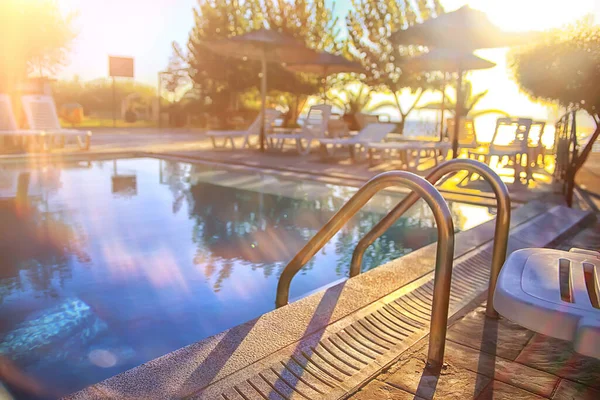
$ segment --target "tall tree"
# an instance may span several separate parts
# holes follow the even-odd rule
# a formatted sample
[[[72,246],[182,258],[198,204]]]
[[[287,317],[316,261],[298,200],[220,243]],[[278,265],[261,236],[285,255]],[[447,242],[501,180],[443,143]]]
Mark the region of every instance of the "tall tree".
[[[12,92],[18,83],[31,74],[39,76],[45,76],[55,73],[58,68],[64,64],[71,44],[76,35],[72,26],[74,14],[63,15],[55,0],[1,0],[0,8],[0,92]]]
[[[567,181],[569,188],[566,199],[569,204],[572,199],[572,190],[576,173],[582,167],[590,153],[594,143],[600,135],[600,28],[589,19],[585,19],[569,27],[548,32],[540,42],[513,53],[511,65],[519,86],[533,98],[548,101],[557,101],[561,106],[571,110],[584,110],[595,120],[596,128],[590,139],[580,153],[573,157],[567,172]]]
[[[189,74],[195,86],[208,96],[211,104],[218,105],[218,109],[234,104],[242,92],[258,87],[259,81],[260,63],[254,61],[229,58],[214,54],[202,44],[211,41],[243,34],[261,28],[269,28],[285,32],[297,38],[311,48],[322,50],[337,49],[335,25],[337,21],[333,17],[332,11],[325,6],[324,0],[309,1],[279,0],[245,0],[199,0],[197,9],[194,9],[195,25],[190,35],[187,47],[188,51],[185,57],[189,65]],[[272,63],[268,67],[268,89],[303,95],[314,93],[318,90],[318,81],[289,71],[280,65]]]
[[[423,93],[431,84],[435,74],[421,73],[412,73],[402,69],[401,64],[402,59],[419,54],[420,48],[413,46],[394,46],[389,38],[392,33],[439,15],[444,12],[439,0],[352,0],[353,9],[349,14],[346,21],[349,34],[349,51],[360,59],[367,73],[366,84],[390,92],[394,97],[400,116],[400,129],[403,129],[406,118],[416,107]],[[412,104],[403,107],[400,100],[401,92],[407,88],[415,96]]]

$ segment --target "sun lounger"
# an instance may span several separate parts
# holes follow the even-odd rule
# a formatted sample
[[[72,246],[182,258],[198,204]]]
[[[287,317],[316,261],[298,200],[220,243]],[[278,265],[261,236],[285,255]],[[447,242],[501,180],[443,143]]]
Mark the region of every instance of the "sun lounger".
[[[447,142],[435,142],[415,141],[390,142],[374,143],[370,143],[365,146],[368,153],[369,161],[372,166],[375,162],[375,153],[379,152],[382,158],[384,153],[397,152],[402,162],[409,168],[416,169],[420,162],[422,152],[433,155],[434,160],[437,166],[438,158],[445,159],[448,153],[451,148],[451,144]]]
[[[259,114],[247,130],[210,131],[205,134],[211,139],[214,148],[226,148],[229,141],[232,149],[235,149],[234,138],[243,138],[244,140],[241,148],[252,147],[250,140],[252,136],[260,137],[261,114]],[[270,132],[275,121],[280,115],[279,111],[272,109],[267,109],[265,112],[265,138],[269,131]],[[222,139],[223,143],[218,143],[216,139]]]
[[[493,156],[498,157],[498,164],[513,166],[515,182],[519,182],[520,174],[523,170],[521,158],[523,156],[528,157],[528,137],[532,124],[532,120],[527,118],[498,118],[496,122],[496,126],[492,140],[488,148],[482,147],[468,151],[469,158],[477,159],[489,164]],[[528,180],[531,176],[531,170],[528,159],[525,170]]]
[[[335,155],[337,149],[342,148],[348,148],[351,158],[354,159],[357,153],[357,150],[363,149],[370,144],[377,144],[383,140],[387,134],[393,131],[396,124],[388,123],[370,123],[355,135],[349,138],[327,138],[317,139],[323,151],[323,155],[326,156],[331,157]]]
[[[270,148],[274,149],[283,150],[284,146],[287,141],[293,142],[299,154],[305,155],[310,153],[311,148],[313,141],[324,138],[327,131],[329,121],[332,107],[329,105],[320,104],[322,105],[311,106],[308,114],[300,133],[276,133],[267,136],[267,142]]]
[[[575,351],[583,355],[600,359],[600,254],[589,250],[574,249],[570,252],[548,249],[533,248],[516,251],[509,256],[500,273],[494,296],[494,307],[502,316],[531,330],[552,337],[572,342]]]
[[[90,131],[62,128],[59,120],[54,101],[51,96],[43,95],[26,95],[21,99],[29,127],[35,130],[43,130],[48,138],[50,147],[57,145],[61,147],[65,145],[67,138],[75,138],[78,145],[81,150],[88,150],[90,146],[92,133]],[[58,143],[54,142],[56,138],[60,139]]]
[[[0,135],[5,145],[7,141],[16,147],[26,147],[29,145],[39,145],[44,149],[46,145],[45,140],[45,133],[41,130],[35,130],[19,129],[15,119],[10,98],[7,94],[0,94]]]

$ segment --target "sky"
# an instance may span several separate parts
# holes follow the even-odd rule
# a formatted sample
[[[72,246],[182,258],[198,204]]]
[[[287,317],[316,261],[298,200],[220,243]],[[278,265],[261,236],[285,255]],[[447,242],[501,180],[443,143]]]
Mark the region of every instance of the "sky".
[[[135,80],[156,86],[158,72],[165,69],[172,51],[171,44],[174,40],[184,46],[193,25],[193,10],[197,0],[57,0],[64,11],[74,11],[78,14],[75,24],[78,34],[71,53],[69,63],[57,76],[61,79],[70,79],[77,74],[83,81],[105,77],[108,73],[108,55],[130,56],[135,58]],[[441,0],[447,12],[467,4],[485,12],[490,19],[501,28],[508,31],[543,30],[569,23],[587,14],[593,14],[596,22],[600,23],[600,0]],[[478,50],[478,55],[496,63],[497,67],[489,70],[472,72],[469,77],[476,92],[489,89],[489,93],[477,108],[502,108],[511,114],[539,118],[552,118],[552,111],[547,108],[534,104],[518,89],[506,67],[506,49]],[[344,18],[350,6],[350,0],[336,0],[335,13],[340,16],[340,23],[344,24]],[[435,95],[428,95],[421,101],[425,102],[435,100]],[[325,0],[331,6],[335,1]]]

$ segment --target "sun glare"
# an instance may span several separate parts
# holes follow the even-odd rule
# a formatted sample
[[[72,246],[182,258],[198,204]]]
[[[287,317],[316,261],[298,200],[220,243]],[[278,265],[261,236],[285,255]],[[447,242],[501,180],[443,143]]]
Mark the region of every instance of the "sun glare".
[[[485,12],[494,23],[504,30],[513,31],[541,31],[561,26],[580,18],[587,14],[593,14],[599,11],[594,0],[574,0],[567,3],[560,0],[504,0],[500,1],[480,0],[471,0],[470,5]]]

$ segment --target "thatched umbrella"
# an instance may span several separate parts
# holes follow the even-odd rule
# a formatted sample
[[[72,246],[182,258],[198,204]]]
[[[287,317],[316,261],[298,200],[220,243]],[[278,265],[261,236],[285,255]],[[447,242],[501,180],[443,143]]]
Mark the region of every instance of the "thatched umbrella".
[[[322,95],[325,102],[326,88],[325,80],[329,75],[341,73],[349,73],[353,72],[360,73],[365,71],[361,65],[342,56],[324,52],[319,54],[316,59],[295,63],[288,63],[285,67],[291,71],[314,74],[320,76],[323,80]]]
[[[435,48],[429,52],[422,55],[411,58],[402,63],[403,67],[415,71],[438,71],[444,73],[444,87],[445,81],[446,73],[459,73],[459,81],[455,114],[455,126],[459,124],[459,105],[458,100],[459,96],[458,92],[461,90],[462,82],[461,76],[463,71],[493,68],[496,64],[468,52],[459,51],[452,49]],[[456,128],[452,139],[453,147],[453,155],[457,154],[458,140],[458,132]],[[443,130],[445,90],[443,92],[441,113],[442,125],[440,129],[440,141]]]
[[[455,11],[446,13],[424,22],[396,32],[391,35],[391,41],[396,45],[419,45],[429,47],[444,48],[453,50],[463,54],[477,49],[515,46],[532,39],[536,33],[516,33],[503,31],[491,22],[485,13],[465,6]],[[461,103],[461,89],[464,70],[459,68],[458,73],[457,108]],[[457,139],[460,126],[458,119],[454,128],[453,157],[457,157],[458,145]],[[457,115],[461,114],[457,110]]]
[[[290,36],[281,32],[265,29],[264,28],[255,31],[225,39],[205,43],[203,45],[216,53],[230,57],[257,60],[261,61],[261,114],[260,137],[260,150],[264,151],[265,134],[264,130],[267,83],[267,62],[288,63],[293,63],[311,61],[318,57],[318,53],[309,49],[302,43]]]

